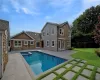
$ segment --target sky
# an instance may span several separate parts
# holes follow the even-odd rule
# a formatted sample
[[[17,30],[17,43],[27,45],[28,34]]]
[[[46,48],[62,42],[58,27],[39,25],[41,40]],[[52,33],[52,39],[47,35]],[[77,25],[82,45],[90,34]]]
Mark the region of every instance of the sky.
[[[90,8],[92,6],[100,5],[100,0],[0,0],[0,19],[6,20],[9,21],[9,24],[11,36],[16,34],[22,31],[26,31],[41,32],[41,30],[44,26],[46,22],[62,23],[68,21],[71,25],[73,21],[88,8]]]

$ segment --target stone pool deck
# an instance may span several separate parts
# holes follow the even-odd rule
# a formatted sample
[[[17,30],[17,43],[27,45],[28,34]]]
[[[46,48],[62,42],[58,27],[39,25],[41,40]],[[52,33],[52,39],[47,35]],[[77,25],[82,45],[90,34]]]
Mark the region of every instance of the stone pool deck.
[[[69,55],[71,55],[75,53],[75,51],[71,50],[58,51],[52,51],[41,49],[36,49],[32,50],[25,50],[17,51],[13,51],[8,54],[12,54],[17,53],[28,51],[38,51],[43,52],[47,54],[53,55],[59,57],[66,59],[71,59],[73,58]]]
[[[9,53],[9,60],[7,64],[6,69],[4,73],[3,78],[0,80],[100,80],[100,68],[90,65],[85,61],[83,60],[77,59],[73,59],[70,55],[74,53],[73,51],[64,51],[58,52],[43,50],[39,50],[42,52],[52,55],[67,59],[69,59],[69,61],[63,63],[43,73],[36,77],[35,75],[34,77],[34,73],[31,70],[29,66],[24,59],[19,53],[21,51],[14,51]],[[29,50],[25,50],[23,51],[27,51]],[[32,49],[31,51],[33,51]]]
[[[9,60],[7,64],[6,69],[1,80],[35,80],[34,76],[35,75],[31,73],[29,69],[27,69],[27,67],[24,62],[23,59],[20,54],[16,53],[14,54],[9,54]]]

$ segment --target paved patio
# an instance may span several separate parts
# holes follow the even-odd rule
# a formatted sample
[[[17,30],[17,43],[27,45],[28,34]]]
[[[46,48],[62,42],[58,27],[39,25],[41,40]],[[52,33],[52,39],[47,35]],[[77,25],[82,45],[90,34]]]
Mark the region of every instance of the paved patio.
[[[42,75],[35,80],[100,80],[100,68],[98,67],[97,67],[87,64],[87,62],[83,60],[78,59],[74,59],[68,62],[66,62],[53,70],[47,73]]]
[[[47,71],[36,77],[35,75],[34,77],[34,73],[31,70],[29,66],[24,59],[19,53],[21,51],[14,51],[9,53],[9,59],[8,63],[6,67],[6,69],[3,76],[2,80],[100,80],[100,68],[88,64],[87,61],[78,59],[73,59],[70,55],[74,53],[73,51],[67,51],[69,50],[65,51],[58,52],[43,50],[38,50],[40,51],[48,54],[57,56],[62,58],[69,59],[69,61],[63,63]],[[25,50],[23,51],[27,51],[29,50]]]
[[[9,60],[7,64],[6,69],[1,80],[36,80],[34,78],[34,74],[30,73],[32,74],[30,74],[26,66],[25,65],[25,64],[22,58],[21,59],[21,55],[17,53],[13,54],[9,54]]]
[[[15,51],[9,52],[9,60],[7,64],[6,69],[2,78],[2,80],[35,80],[36,76],[34,76],[34,72],[33,74],[30,68],[28,64],[27,66],[27,63],[24,62],[26,62],[19,53],[23,51],[21,50],[22,51]],[[24,51],[37,51],[37,50],[48,54],[56,56],[67,59],[72,59],[72,57],[70,55],[74,53],[74,51],[66,50],[67,51],[62,51],[58,52],[54,51],[43,50],[39,49],[40,50],[36,49],[34,50],[22,50]]]

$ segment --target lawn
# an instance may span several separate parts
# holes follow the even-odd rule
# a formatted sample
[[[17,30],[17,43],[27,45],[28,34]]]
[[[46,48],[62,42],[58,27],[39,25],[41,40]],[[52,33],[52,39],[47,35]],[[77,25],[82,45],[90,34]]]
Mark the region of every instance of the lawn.
[[[75,48],[74,51],[75,49],[76,53],[71,55],[73,58],[77,58],[86,60],[88,64],[92,64],[92,65],[100,67],[100,59],[95,53],[95,48]]]

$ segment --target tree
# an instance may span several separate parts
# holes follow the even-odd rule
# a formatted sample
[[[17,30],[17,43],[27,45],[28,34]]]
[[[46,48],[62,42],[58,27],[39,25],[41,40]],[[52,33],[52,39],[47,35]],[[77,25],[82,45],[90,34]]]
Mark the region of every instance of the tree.
[[[100,46],[100,16],[98,16],[98,22],[96,26],[95,25],[94,37],[95,42],[99,44]]]
[[[100,5],[97,5],[99,6],[88,8],[90,9],[85,10],[85,12],[83,12],[83,14],[79,16],[75,21],[74,19],[72,31],[72,36],[77,36],[75,34],[79,35],[83,34],[81,35],[93,35],[93,31],[95,28],[96,22],[97,24],[98,19],[97,18],[99,14],[100,16]]]
[[[72,36],[71,34],[72,38],[72,45],[73,47],[73,43],[76,47],[78,43],[79,45],[78,46],[79,48],[80,44],[84,44],[81,46],[86,47],[86,46],[91,47],[98,47],[98,44],[96,44],[93,37],[94,37],[94,32],[95,26],[98,22],[98,18],[97,18],[100,14],[100,5],[95,6],[97,7],[92,7],[86,10],[84,10],[86,11],[82,13],[84,14],[81,14],[78,18],[74,20],[72,30]]]

